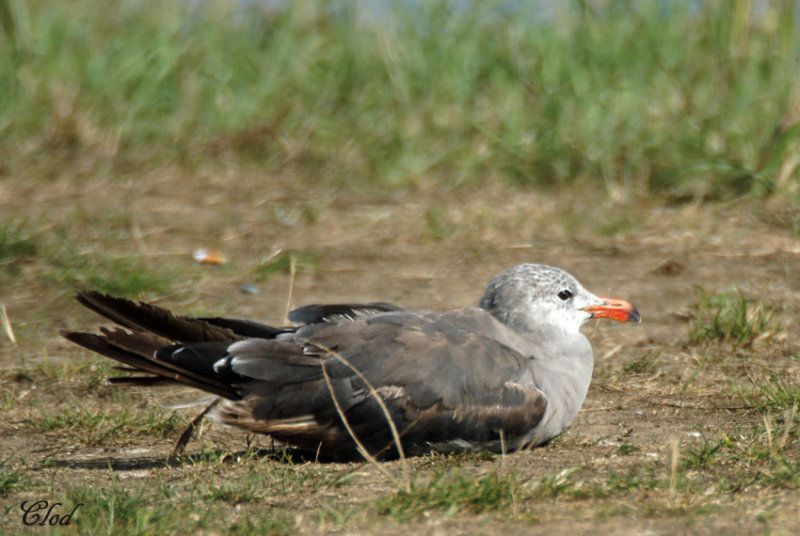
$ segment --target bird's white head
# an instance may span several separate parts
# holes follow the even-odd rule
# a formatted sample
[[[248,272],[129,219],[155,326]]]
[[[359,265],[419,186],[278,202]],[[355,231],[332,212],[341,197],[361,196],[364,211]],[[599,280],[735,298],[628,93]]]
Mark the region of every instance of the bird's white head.
[[[518,329],[530,331],[557,330],[575,334],[585,322],[592,318],[609,318],[621,321],[639,321],[640,317],[636,307],[624,300],[599,297],[586,290],[573,276],[558,268],[537,264],[522,264],[493,278],[480,302],[480,307],[490,312],[501,321]]]

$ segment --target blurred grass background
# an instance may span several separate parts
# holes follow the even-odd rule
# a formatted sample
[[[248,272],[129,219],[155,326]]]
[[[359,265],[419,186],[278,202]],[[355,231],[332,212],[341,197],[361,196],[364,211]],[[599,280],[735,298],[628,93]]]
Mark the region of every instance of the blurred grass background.
[[[342,187],[408,188],[420,183],[480,186],[492,177],[533,186],[596,184],[614,198],[650,197],[667,202],[781,195],[797,209],[800,154],[800,85],[795,1],[574,1],[543,11],[540,2],[383,2],[376,8],[364,3],[299,0],[277,7],[275,2],[121,0],[102,4],[89,0],[0,0],[3,35],[0,59],[0,147],[3,175],[53,180],[80,159],[81,169],[113,171],[175,163],[192,168],[219,161],[255,163],[265,170]]]

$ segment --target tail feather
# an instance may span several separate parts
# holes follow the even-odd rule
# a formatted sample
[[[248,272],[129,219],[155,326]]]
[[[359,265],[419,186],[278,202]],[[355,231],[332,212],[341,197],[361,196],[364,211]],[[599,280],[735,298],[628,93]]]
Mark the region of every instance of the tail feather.
[[[154,334],[140,331],[129,332],[118,328],[113,328],[101,327],[100,331],[105,338],[114,345],[133,353],[142,356],[151,356],[162,347],[173,344],[171,340],[165,338]]]
[[[225,378],[217,377],[210,363],[182,363],[174,359],[165,349],[176,350],[176,343],[196,343],[205,344],[212,342],[224,345],[242,339],[243,335],[224,325],[216,324],[200,319],[174,315],[169,311],[154,305],[111,296],[94,291],[79,291],[76,299],[83,305],[126,329],[101,327],[99,334],[76,332],[61,332],[64,337],[75,343],[126,365],[120,368],[128,372],[144,372],[153,376],[140,375],[109,379],[110,383],[130,385],[151,386],[172,383],[178,383],[196,388],[233,400],[242,398]]]
[[[126,299],[114,297],[94,291],[79,291],[77,298],[81,304],[123,327],[138,331],[151,333],[176,342],[235,341],[244,338],[225,326],[217,325],[198,319],[175,315],[163,308],[142,302],[136,302]]]
[[[153,340],[151,335],[139,332],[129,333],[122,330],[106,330],[101,335],[79,332],[62,332],[62,336],[81,346],[144,372],[166,379],[203,390],[233,400],[242,398],[230,385],[211,377],[195,373],[184,368],[165,361],[155,359],[152,352],[148,353],[132,352],[132,348],[147,348],[149,343]],[[156,380],[145,380],[150,383]]]

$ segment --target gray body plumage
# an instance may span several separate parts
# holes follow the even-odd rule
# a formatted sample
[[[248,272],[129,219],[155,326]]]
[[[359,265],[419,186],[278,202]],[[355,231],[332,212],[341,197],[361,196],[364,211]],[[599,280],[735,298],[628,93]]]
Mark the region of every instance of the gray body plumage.
[[[176,317],[157,307],[87,292],[78,296],[82,303],[128,329],[104,330],[102,334],[66,333],[67,338],[151,375],[118,381],[128,383],[156,383],[167,379],[209,391],[227,399],[214,413],[215,420],[251,431],[265,433],[305,451],[335,458],[351,458],[358,455],[352,434],[373,454],[389,458],[397,454],[384,410],[388,410],[402,439],[405,454],[485,449],[497,451],[542,444],[559,435],[574,420],[589,388],[593,365],[591,345],[578,329],[604,301],[586,290],[567,272],[543,265],[523,264],[492,279],[478,307],[442,312],[410,311],[385,303],[304,306],[292,312],[290,318],[301,326],[277,328],[249,321]]]

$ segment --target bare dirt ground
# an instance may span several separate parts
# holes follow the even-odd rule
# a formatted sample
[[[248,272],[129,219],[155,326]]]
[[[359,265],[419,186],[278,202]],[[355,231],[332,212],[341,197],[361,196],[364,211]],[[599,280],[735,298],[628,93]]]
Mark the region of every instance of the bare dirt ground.
[[[268,438],[252,438],[211,425],[186,448],[190,458],[165,463],[182,427],[163,435],[130,430],[87,438],[78,426],[46,429],[40,419],[74,406],[111,413],[193,398],[187,391],[134,389],[120,396],[96,379],[106,371],[104,362],[59,338],[58,329],[90,328],[100,323],[70,299],[74,290],[43,279],[44,261],[29,261],[1,292],[19,341],[16,347],[5,338],[0,345],[0,458],[20,479],[0,496],[0,532],[24,531],[20,503],[39,498],[68,503],[67,491],[82,483],[95,488],[174,490],[172,500],[154,493],[153,504],[192,497],[196,490],[266,472],[253,497],[204,497],[229,524],[266,510],[286,521],[287,532],[369,534],[723,534],[796,534],[800,529],[798,476],[777,480],[774,457],[751,454],[779,442],[780,411],[765,409],[743,395],[780,378],[795,386],[800,380],[796,325],[800,310],[800,241],[771,217],[758,218],[748,203],[674,208],[574,199],[565,194],[519,190],[503,186],[449,192],[423,186],[409,193],[339,192],[238,170],[220,170],[192,175],[172,169],[116,181],[78,177],[51,183],[0,185],[0,211],[33,223],[42,234],[62,232],[84,255],[111,254],[141,258],[156,268],[168,266],[182,272],[169,295],[143,295],[179,312],[224,314],[282,324],[288,306],[316,302],[385,300],[416,308],[442,309],[474,305],[491,276],[521,262],[542,262],[567,269],[594,293],[628,299],[640,308],[642,324],[593,323],[584,329],[596,352],[595,378],[580,416],[569,432],[547,447],[501,457],[417,458],[407,460],[417,479],[448,466],[480,477],[498,471],[514,475],[530,493],[497,509],[434,508],[401,522],[375,505],[396,493],[404,470],[401,462],[384,463],[388,476],[369,464],[321,464],[242,455],[251,443],[269,449]],[[724,342],[691,344],[688,330],[702,289],[709,295],[737,286],[747,298],[763,300],[774,308],[778,327],[744,348]],[[253,267],[280,250],[300,252],[314,259],[311,269],[300,266],[292,284],[289,271],[279,271],[258,282],[258,294],[241,292],[240,284],[253,281]],[[224,266],[196,265],[190,254],[198,247],[218,248],[229,260]],[[690,466],[699,449],[725,440],[726,457]],[[782,456],[797,463],[797,430],[789,420]],[[220,528],[206,531],[188,518],[186,533],[218,533]],[[184,423],[199,409],[178,410]],[[346,484],[321,484],[347,474]],[[209,451],[226,460],[207,461]]]

